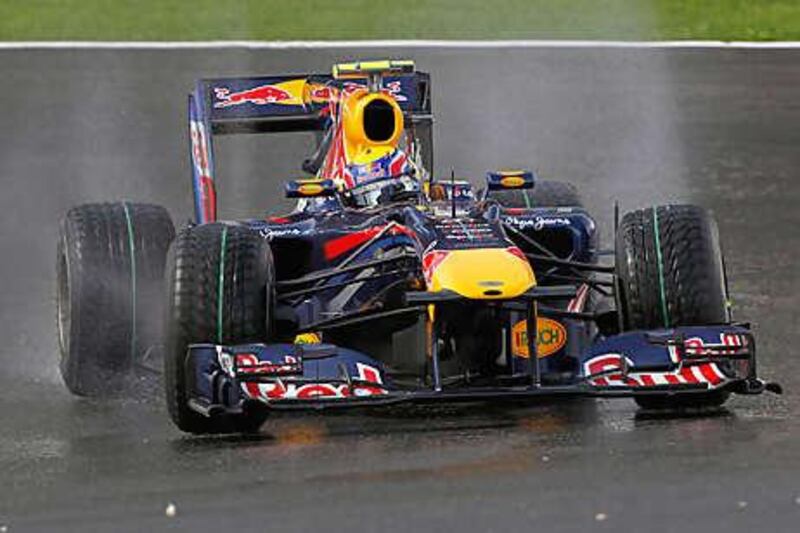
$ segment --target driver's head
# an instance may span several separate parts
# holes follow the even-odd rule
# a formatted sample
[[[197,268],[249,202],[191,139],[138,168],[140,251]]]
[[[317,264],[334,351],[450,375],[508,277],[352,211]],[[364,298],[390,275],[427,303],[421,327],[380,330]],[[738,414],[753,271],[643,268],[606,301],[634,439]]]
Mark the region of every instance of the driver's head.
[[[389,204],[395,202],[417,198],[420,192],[418,181],[413,176],[405,175],[400,177],[376,180],[353,188],[344,193],[345,203],[353,207],[366,208]]]
[[[413,174],[413,167],[404,151],[397,149],[385,156],[364,164],[353,164],[347,165],[345,170],[346,178],[345,197],[348,203],[355,207],[370,207],[402,200],[414,197],[419,193],[419,185]]]
[[[429,196],[431,201],[438,202],[447,200],[447,193],[444,186],[438,183],[435,183],[430,186]]]

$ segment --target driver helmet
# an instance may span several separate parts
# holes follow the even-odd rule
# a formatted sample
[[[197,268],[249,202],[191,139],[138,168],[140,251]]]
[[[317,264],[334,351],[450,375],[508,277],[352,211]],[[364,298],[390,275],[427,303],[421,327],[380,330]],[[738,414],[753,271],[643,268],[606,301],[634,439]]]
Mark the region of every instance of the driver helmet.
[[[348,164],[345,168],[345,181],[349,186],[346,191],[347,196],[355,207],[372,207],[394,201],[399,198],[419,193],[419,185],[414,176],[413,166],[405,152],[398,148],[388,154],[373,161],[363,164]]]

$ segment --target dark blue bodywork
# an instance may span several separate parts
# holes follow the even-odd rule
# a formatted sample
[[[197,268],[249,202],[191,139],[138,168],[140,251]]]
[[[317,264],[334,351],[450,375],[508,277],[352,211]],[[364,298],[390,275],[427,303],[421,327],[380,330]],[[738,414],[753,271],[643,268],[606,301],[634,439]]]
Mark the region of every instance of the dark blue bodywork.
[[[516,398],[549,395],[619,395],[659,394],[669,389],[688,394],[731,389],[741,392],[760,392],[764,385],[755,378],[755,344],[747,326],[728,325],[602,334],[593,322],[563,315],[575,302],[574,296],[551,300],[540,311],[541,317],[551,317],[565,327],[568,341],[554,353],[537,359],[540,382],[531,384],[532,366],[529,357],[506,350],[506,373],[500,381],[436,390],[423,379],[413,386],[395,382],[383,361],[368,353],[329,344],[260,344],[240,346],[193,345],[187,359],[195,407],[203,412],[219,408],[233,413],[249,402],[274,408],[375,405],[403,402],[457,401],[481,398]],[[281,271],[280,281],[291,283],[348,264],[365,264],[395,254],[417,258],[432,242],[444,239],[437,215],[406,204],[373,212],[347,210],[331,203],[270,220],[250,220],[245,223],[269,239],[277,257],[303,253],[293,264],[302,266]],[[292,295],[292,290],[277,295],[294,312],[296,332],[310,331],[336,314],[346,316],[363,308],[372,299],[405,278],[418,265],[412,260],[403,267],[362,284],[341,300],[342,287],[351,287],[363,268],[324,278],[313,293]],[[497,225],[497,239],[504,239],[500,224],[507,224],[536,239],[562,239],[573,244],[563,259],[590,262],[598,261],[596,225],[583,209],[553,209],[505,210],[474,209],[475,223]],[[557,275],[567,269],[557,265],[536,270],[541,284],[558,283]],[[506,317],[508,330],[525,318],[525,310],[510,308]],[[230,363],[243,355],[264,372]],[[290,360],[295,365],[283,374],[274,369]],[[581,311],[591,311],[591,302]]]
[[[440,202],[426,195],[367,209],[348,208],[337,195],[303,198],[289,215],[239,221],[268,240],[275,260],[275,317],[280,335],[267,343],[230,346],[203,344],[190,345],[186,359],[187,390],[192,408],[203,414],[236,413],[250,406],[279,409],[393,404],[399,402],[467,401],[569,395],[622,396],[664,394],[705,394],[715,391],[761,393],[766,386],[755,374],[755,342],[747,325],[715,325],[620,333],[601,305],[606,286],[589,276],[575,277],[575,269],[613,273],[613,267],[602,266],[595,220],[582,208],[504,208],[486,196],[476,196],[453,180]],[[197,224],[216,220],[212,134],[274,131],[325,130],[324,106],[316,103],[312,95],[297,104],[288,86],[301,79],[316,91],[346,90],[346,83],[326,76],[277,76],[260,78],[202,80],[189,98],[191,157]],[[417,348],[422,358],[417,375],[410,380],[385,353],[352,345],[341,331],[359,323],[359,336],[375,344],[399,331],[423,328],[433,308],[450,310],[453,323],[491,309],[503,336],[502,348],[488,363],[489,373],[472,373],[470,367],[448,383],[439,368],[437,331],[425,331],[429,344]],[[538,280],[535,288],[509,301],[469,301],[449,292],[426,293],[422,272],[427,252],[472,248],[503,248],[528,259]],[[430,120],[429,75],[417,73],[385,80],[410,122],[420,125]],[[538,318],[553,326],[549,338],[559,340],[551,350],[539,351],[547,341],[541,337]],[[488,189],[508,187],[509,173],[489,173]],[[535,187],[535,176],[528,171],[517,176],[517,187]],[[518,332],[536,330],[531,339]]]

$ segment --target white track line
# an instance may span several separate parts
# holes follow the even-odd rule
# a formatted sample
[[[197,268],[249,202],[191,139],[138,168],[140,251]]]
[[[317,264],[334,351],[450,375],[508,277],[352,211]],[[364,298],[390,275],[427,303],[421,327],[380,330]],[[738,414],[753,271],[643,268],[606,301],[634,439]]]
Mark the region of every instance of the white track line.
[[[96,49],[101,50],[117,50],[227,49],[280,50],[304,49],[373,48],[451,48],[474,49],[511,48],[617,48],[650,49],[795,49],[800,48],[800,41],[775,42],[671,41],[601,41],[579,40],[395,40],[349,40],[345,41],[84,41],[30,41],[0,42],[0,50]]]

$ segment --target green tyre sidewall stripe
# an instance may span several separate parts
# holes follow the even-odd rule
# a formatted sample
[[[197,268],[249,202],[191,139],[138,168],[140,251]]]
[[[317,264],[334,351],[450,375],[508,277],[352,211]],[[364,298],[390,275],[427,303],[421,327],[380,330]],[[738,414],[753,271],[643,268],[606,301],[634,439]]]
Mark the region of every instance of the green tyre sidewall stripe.
[[[661,312],[665,328],[670,328],[669,316],[667,303],[662,251],[661,250],[659,224],[657,208],[653,206],[652,210],[653,216],[653,228],[655,244],[655,249],[657,261],[657,266]]]
[[[227,241],[227,235],[228,229],[225,225],[221,234],[220,245],[219,268],[218,278],[217,297],[217,344],[223,344],[223,324],[224,312],[223,308],[224,300],[224,286],[225,264],[225,260]]]
[[[131,361],[135,358],[137,347],[137,331],[136,327],[137,321],[137,283],[136,260],[136,251],[134,233],[134,227],[129,207],[127,202],[122,202],[122,205],[126,221],[127,228],[128,244],[130,259],[131,299],[131,329],[130,352]]]

